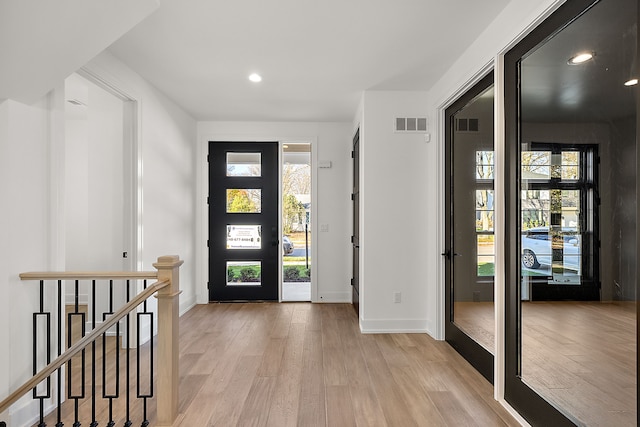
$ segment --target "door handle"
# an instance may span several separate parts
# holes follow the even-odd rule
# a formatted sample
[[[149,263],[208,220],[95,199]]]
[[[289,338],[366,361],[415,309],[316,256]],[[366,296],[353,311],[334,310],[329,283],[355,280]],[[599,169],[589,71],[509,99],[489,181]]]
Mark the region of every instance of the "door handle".
[[[451,258],[457,256],[462,256],[461,254],[457,253],[452,253],[451,250],[447,250],[446,252],[442,253],[441,254],[441,255],[446,257],[449,260],[453,259]]]

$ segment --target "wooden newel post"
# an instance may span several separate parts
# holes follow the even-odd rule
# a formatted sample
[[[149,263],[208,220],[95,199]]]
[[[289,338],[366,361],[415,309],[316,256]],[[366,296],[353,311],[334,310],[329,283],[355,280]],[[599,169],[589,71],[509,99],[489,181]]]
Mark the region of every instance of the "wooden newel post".
[[[180,293],[179,268],[184,262],[177,256],[163,256],[158,258],[158,262],[152,265],[158,270],[158,281],[170,280],[170,285],[159,290],[157,295],[158,303],[158,342],[157,346],[158,356],[157,391],[157,406],[158,426],[171,426],[178,415],[179,394],[179,297]]]

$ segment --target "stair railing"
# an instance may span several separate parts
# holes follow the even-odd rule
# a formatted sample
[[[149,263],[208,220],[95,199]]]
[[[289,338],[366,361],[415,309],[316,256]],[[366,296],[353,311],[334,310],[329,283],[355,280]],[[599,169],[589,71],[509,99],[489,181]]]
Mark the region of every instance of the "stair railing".
[[[44,309],[44,285],[46,280],[54,280],[58,282],[59,312],[61,306],[62,280],[76,280],[76,311],[78,297],[77,288],[78,280],[91,280],[95,286],[96,280],[123,280],[145,280],[145,288],[132,298],[127,297],[128,302],[117,311],[109,313],[102,323],[62,352],[59,343],[58,357],[43,368],[7,397],[0,402],[0,414],[4,413],[12,405],[32,389],[35,398],[40,400],[40,425],[44,426],[44,399],[51,397],[50,389],[45,395],[38,394],[36,387],[45,380],[49,389],[51,375],[58,371],[58,425],[63,425],[60,418],[62,367],[91,345],[95,365],[95,342],[126,317],[141,304],[145,305],[148,298],[155,294],[158,301],[157,312],[158,329],[157,342],[157,423],[158,427],[170,427],[177,417],[179,398],[178,392],[179,380],[178,358],[179,354],[179,326],[178,328],[180,286],[179,281],[179,268],[184,262],[177,256],[164,256],[158,258],[158,262],[153,264],[157,271],[143,272],[40,272],[19,274],[22,280],[40,280],[40,313],[34,313],[34,372],[36,364],[36,324],[38,315],[50,316]],[[146,399],[153,396],[153,391],[148,395],[144,395],[144,409],[146,418]],[[76,399],[76,418],[74,426],[79,426],[77,403]],[[146,286],[146,279],[156,279],[156,283]],[[97,425],[93,410],[91,426]],[[115,425],[110,412],[109,426]],[[145,418],[141,426],[146,426],[150,423]],[[50,332],[47,330],[47,341],[50,341]],[[0,421],[0,427],[6,425],[4,421]],[[131,426],[130,419],[124,426]],[[49,342],[46,350],[51,351]],[[130,405],[127,401],[127,412]]]

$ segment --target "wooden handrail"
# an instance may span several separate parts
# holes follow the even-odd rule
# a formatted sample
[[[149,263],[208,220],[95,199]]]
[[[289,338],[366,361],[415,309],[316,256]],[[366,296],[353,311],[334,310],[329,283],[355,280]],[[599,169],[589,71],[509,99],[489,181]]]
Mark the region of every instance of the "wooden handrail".
[[[19,276],[21,280],[68,280],[105,279],[154,279],[158,277],[158,272],[156,271],[111,272],[77,271],[72,271],[70,272],[33,272],[21,273]]]
[[[25,394],[35,387],[95,340],[123,318],[131,311],[159,290],[165,288],[170,284],[170,280],[162,280],[154,283],[138,294],[126,304],[112,315],[103,323],[77,342],[39,372],[0,403],[0,413],[2,413]],[[61,279],[60,275],[64,275],[68,273],[23,273],[29,277],[22,280],[30,280]],[[92,273],[90,278],[112,278],[114,273],[109,273],[111,277],[96,277],[96,273]],[[70,272],[71,277],[63,277],[69,279],[79,277],[72,275],[77,273]],[[57,276],[45,277],[40,275],[54,274]],[[127,273],[129,279],[132,273]],[[155,278],[157,273],[153,272]],[[33,275],[39,277],[30,277]]]

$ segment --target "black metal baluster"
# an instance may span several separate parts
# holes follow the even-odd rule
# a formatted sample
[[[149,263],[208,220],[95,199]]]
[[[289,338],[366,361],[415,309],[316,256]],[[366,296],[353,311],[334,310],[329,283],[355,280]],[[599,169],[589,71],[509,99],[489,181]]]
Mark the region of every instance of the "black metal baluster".
[[[38,331],[38,318],[43,316],[45,320],[46,342],[46,348],[45,348],[47,364],[49,364],[51,360],[51,332],[50,313],[44,311],[44,281],[41,279],[39,289],[40,295],[39,308],[39,312],[33,314],[33,375],[35,376],[38,371]],[[40,421],[37,427],[46,427],[46,423],[44,421],[44,400],[50,398],[51,394],[50,385],[50,375],[46,380],[46,392],[43,396],[38,393],[37,386],[33,388],[33,398],[39,400]]]
[[[96,344],[95,339],[92,343],[92,353],[91,376],[91,389],[92,421],[89,427],[97,427],[98,423],[96,420]],[[96,282],[95,278],[92,282],[92,288],[91,292],[92,296],[92,311],[91,315],[92,323],[91,327],[92,331],[96,328]]]
[[[147,427],[149,423],[147,415],[147,407],[148,399],[153,397],[153,376],[154,372],[153,365],[154,356],[153,343],[154,321],[153,313],[147,311],[147,299],[143,303],[143,312],[137,314],[137,398],[143,398],[143,421],[140,427]],[[141,357],[140,353],[141,343],[141,337],[140,333],[141,327],[141,319],[145,316],[149,316],[149,327],[150,334],[149,343],[149,390],[146,394],[141,391],[141,374],[140,363]],[[147,280],[143,280],[143,289],[147,289]]]
[[[57,345],[57,356],[62,355],[63,331],[62,327],[63,323],[63,294],[62,281],[58,279],[58,319],[57,324],[58,328]],[[63,427],[64,425],[61,418],[62,392],[62,368],[57,369],[57,420],[56,427]]]
[[[132,423],[130,415],[130,352],[130,316],[127,312],[126,319],[126,327],[127,331],[126,336],[126,417],[127,421],[125,422],[124,427],[130,427]],[[128,303],[130,300],[130,280],[126,280],[126,302]]]
[[[68,393],[68,398],[74,400],[74,422],[73,427],[80,427],[81,425],[79,418],[79,400],[85,398],[85,351],[84,348],[81,352],[81,377],[80,392],[78,395],[74,395],[73,391],[72,374],[72,360],[69,360],[67,368],[67,377],[68,385],[67,389]],[[68,347],[71,347],[73,343],[73,323],[72,319],[79,316],[81,323],[81,337],[85,337],[86,328],[85,324],[86,318],[85,313],[79,313],[79,281],[75,279],[74,294],[74,312],[68,314],[67,318],[68,320]]]
[[[103,344],[102,348],[103,352],[103,362],[102,366],[103,384],[102,396],[109,400],[108,408],[109,414],[109,421],[107,425],[109,427],[115,426],[115,422],[113,418],[113,400],[119,398],[120,371],[119,356],[120,355],[118,341],[120,334],[119,321],[116,325],[115,344],[116,348],[115,357],[115,394],[108,394],[107,389],[107,380],[106,367],[107,359],[106,351],[107,331],[103,335]],[[109,315],[114,315],[113,306],[113,280],[109,280],[109,312],[103,313],[103,321],[105,321]]]

